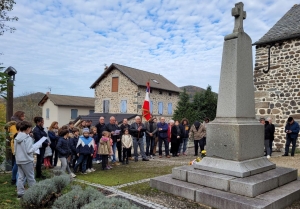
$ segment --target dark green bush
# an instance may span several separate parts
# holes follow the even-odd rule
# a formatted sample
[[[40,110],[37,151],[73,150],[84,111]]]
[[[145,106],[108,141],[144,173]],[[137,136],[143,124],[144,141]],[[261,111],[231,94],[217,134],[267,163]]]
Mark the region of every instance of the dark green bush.
[[[47,179],[39,182],[34,185],[27,190],[21,200],[21,204],[22,208],[42,208],[51,204],[60,194],[63,188],[67,186],[70,182],[70,176],[68,175],[63,175],[59,176],[56,176],[50,179]]]
[[[105,198],[104,195],[97,190],[91,187],[87,187],[84,191],[80,186],[74,186],[72,190],[68,193],[63,195],[57,199],[54,203],[52,207],[52,209],[79,209],[83,206],[92,202],[99,198],[101,199]]]
[[[119,198],[109,198],[105,197],[105,198],[98,199],[88,204],[81,208],[82,209],[93,209],[97,208],[106,209],[139,209],[141,208],[135,205],[134,205],[127,200]]]

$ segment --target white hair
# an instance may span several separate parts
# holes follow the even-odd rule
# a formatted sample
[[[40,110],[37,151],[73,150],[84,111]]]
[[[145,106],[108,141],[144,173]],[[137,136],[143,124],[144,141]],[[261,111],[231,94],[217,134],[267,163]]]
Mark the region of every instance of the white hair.
[[[174,123],[174,120],[169,120],[169,123]]]

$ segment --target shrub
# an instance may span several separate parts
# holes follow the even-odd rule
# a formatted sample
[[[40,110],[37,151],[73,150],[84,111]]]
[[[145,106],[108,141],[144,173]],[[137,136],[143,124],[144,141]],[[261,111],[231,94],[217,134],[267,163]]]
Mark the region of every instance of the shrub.
[[[96,208],[107,209],[141,209],[141,208],[135,205],[134,205],[127,200],[118,198],[109,198],[105,197],[100,199],[100,198],[81,208],[82,209],[92,209]]]
[[[68,193],[58,198],[54,203],[52,208],[55,209],[79,209],[83,206],[90,203],[95,200],[100,198],[104,198],[104,195],[94,188],[88,187],[84,190],[79,186],[74,186],[72,190]]]
[[[41,208],[51,204],[55,198],[57,198],[60,194],[61,190],[70,183],[70,177],[67,175],[63,175],[59,176],[56,176],[50,179],[47,179],[39,182],[34,185],[28,189],[25,193],[22,198],[21,205],[24,208]]]

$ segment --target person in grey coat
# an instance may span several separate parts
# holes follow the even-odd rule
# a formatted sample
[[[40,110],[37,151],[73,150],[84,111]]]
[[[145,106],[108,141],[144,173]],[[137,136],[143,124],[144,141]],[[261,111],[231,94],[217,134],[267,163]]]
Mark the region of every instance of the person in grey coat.
[[[24,194],[25,190],[24,185],[24,180],[26,177],[29,187],[30,187],[36,183],[34,176],[34,167],[33,162],[34,158],[33,155],[35,151],[39,149],[39,147],[37,147],[33,146],[33,140],[30,136],[29,134],[31,131],[32,124],[31,123],[26,121],[22,121],[20,125],[20,131],[16,137],[14,143],[15,153],[16,163],[18,166],[18,172],[17,191],[18,198],[21,198]]]
[[[130,127],[130,133],[132,136],[133,140],[134,154],[135,162],[139,161],[138,160],[138,146],[140,149],[140,154],[142,155],[143,161],[149,161],[149,160],[146,156],[144,150],[144,146],[143,139],[144,133],[146,130],[145,126],[144,125],[141,121],[141,118],[138,116],[135,117],[135,121]]]

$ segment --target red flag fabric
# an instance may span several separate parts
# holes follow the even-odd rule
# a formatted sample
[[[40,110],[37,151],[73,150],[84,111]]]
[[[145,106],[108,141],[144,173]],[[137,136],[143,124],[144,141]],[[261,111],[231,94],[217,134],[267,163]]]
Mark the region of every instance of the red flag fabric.
[[[147,82],[147,86],[145,98],[142,109],[142,114],[145,120],[148,121],[149,121],[151,117],[150,108],[150,96],[149,98],[150,90],[150,86],[149,82]]]

